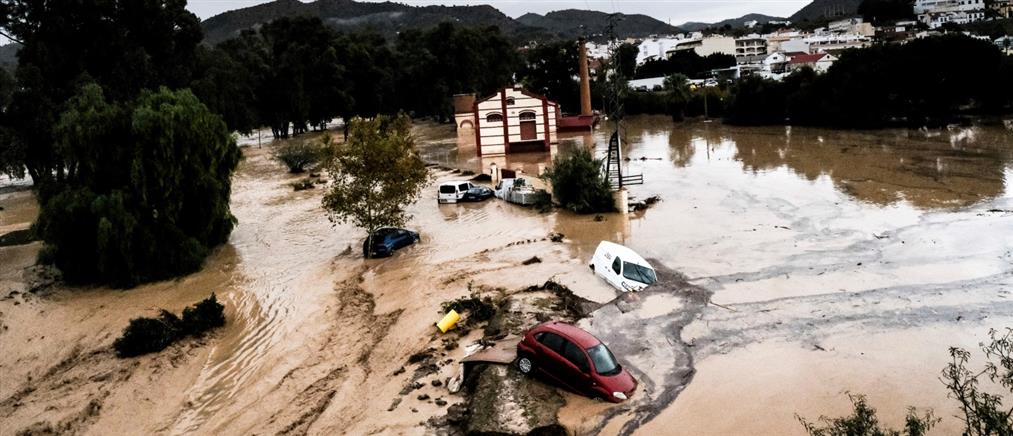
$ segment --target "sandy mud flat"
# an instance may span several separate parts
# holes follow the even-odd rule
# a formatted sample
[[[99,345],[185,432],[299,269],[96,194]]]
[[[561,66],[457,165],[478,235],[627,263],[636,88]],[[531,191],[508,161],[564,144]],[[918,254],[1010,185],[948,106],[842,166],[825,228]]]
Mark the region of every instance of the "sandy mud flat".
[[[652,209],[628,216],[576,216],[563,212],[542,214],[498,201],[438,206],[432,187],[411,208],[422,242],[387,259],[362,260],[360,230],[330,223],[320,208],[321,187],[295,193],[289,184],[297,179],[270,158],[270,146],[248,146],[234,180],[232,209],[239,222],[229,242],[215,251],[199,274],[125,290],[55,286],[31,268],[39,243],[0,248],[0,433],[133,434],[429,434],[447,431],[427,422],[469,399],[445,388],[476,334],[442,336],[434,329],[442,303],[481,289],[520,290],[552,280],[601,307],[577,323],[603,339],[641,382],[642,389],[629,402],[611,406],[565,392],[557,420],[574,434],[801,434],[795,415],[845,414],[849,407],[844,391],[866,394],[888,424],[900,424],[906,405],[935,409],[944,420],[936,434],[951,434],[958,425],[939,379],[948,346],[976,347],[990,328],[1013,326],[1013,192],[1011,132],[984,127],[919,136],[903,132],[839,132],[783,128],[745,129],[706,124],[673,126],[657,118],[631,119],[628,134],[628,171],[644,173],[646,184],[629,188],[635,197],[662,196]],[[118,360],[109,347],[131,317],[154,314],[159,307],[175,311],[215,292],[226,307],[227,326],[202,339],[181,342],[158,354]],[[622,242],[653,261],[667,280],[645,293],[621,295],[590,274],[586,264],[599,240]],[[445,126],[418,128],[426,158],[448,167],[480,171],[493,162],[535,175],[551,156],[540,154],[481,160]],[[26,229],[38,211],[29,190],[0,189],[0,233]],[[552,152],[604,143],[604,134],[568,137]],[[457,171],[433,169],[434,183],[463,177]],[[547,238],[550,232],[566,235],[560,243]],[[534,255],[542,262],[524,265]]]

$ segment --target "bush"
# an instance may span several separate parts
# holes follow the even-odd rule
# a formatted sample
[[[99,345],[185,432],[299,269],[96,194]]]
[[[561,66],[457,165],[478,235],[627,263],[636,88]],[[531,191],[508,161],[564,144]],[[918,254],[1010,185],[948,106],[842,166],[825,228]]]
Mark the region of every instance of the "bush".
[[[577,213],[585,214],[616,211],[610,185],[602,170],[602,161],[594,158],[589,150],[583,148],[579,148],[566,155],[557,156],[552,167],[547,170],[544,177],[551,182],[553,198],[565,208]]]
[[[113,345],[119,357],[131,357],[163,350],[177,340],[178,332],[172,324],[172,320],[164,315],[168,314],[177,321],[179,319],[170,313],[163,310],[161,318],[147,318],[143,317],[132,319],[120,338],[116,338]]]
[[[183,333],[187,335],[198,336],[214,328],[224,326],[225,322],[224,310],[224,306],[218,302],[214,293],[210,297],[200,302],[193,306],[185,308],[182,313],[182,317]]]
[[[325,146],[329,141],[329,137],[325,137],[323,141],[307,140],[299,141],[293,140],[277,148],[273,153],[274,158],[286,165],[289,169],[289,173],[302,173],[318,164],[323,158],[326,150]]]
[[[812,436],[923,436],[939,421],[930,411],[920,417],[914,408],[910,408],[906,417],[904,429],[900,431],[881,427],[876,414],[876,410],[867,405],[865,396],[848,394],[854,409],[852,415],[839,418],[829,418],[822,415],[817,422],[810,422],[801,417],[797,417],[807,432]]]
[[[990,341],[979,345],[987,360],[982,371],[967,368],[971,352],[958,348],[950,348],[951,362],[943,369],[941,379],[949,391],[949,397],[958,402],[963,416],[958,416],[964,423],[963,436],[997,436],[1013,434],[1013,417],[1008,405],[1003,402],[1010,397],[996,393],[1013,394],[1013,329],[1007,328],[1003,333],[992,329],[989,333]],[[875,410],[867,405],[863,396],[848,394],[855,408],[851,416],[833,419],[821,416],[818,421],[821,426],[796,415],[807,432],[813,436],[921,436],[940,421],[930,412],[919,417],[914,408],[909,408],[903,431],[880,428]],[[992,381],[992,386],[980,387],[985,380]]]
[[[149,318],[143,317],[132,319],[120,338],[115,339],[113,346],[119,357],[132,357],[163,350],[174,342],[189,336],[197,337],[214,328],[225,325],[224,306],[217,302],[216,296],[213,292],[210,297],[198,303],[183,310],[181,319],[174,314],[162,309],[158,318]]]

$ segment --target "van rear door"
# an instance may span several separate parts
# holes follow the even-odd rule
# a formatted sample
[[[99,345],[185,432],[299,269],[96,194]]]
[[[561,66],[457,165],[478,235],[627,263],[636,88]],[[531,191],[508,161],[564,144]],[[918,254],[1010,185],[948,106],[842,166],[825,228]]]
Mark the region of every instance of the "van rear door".
[[[445,185],[440,185],[438,195],[438,203],[456,203],[458,199],[458,192],[456,184],[443,184]]]

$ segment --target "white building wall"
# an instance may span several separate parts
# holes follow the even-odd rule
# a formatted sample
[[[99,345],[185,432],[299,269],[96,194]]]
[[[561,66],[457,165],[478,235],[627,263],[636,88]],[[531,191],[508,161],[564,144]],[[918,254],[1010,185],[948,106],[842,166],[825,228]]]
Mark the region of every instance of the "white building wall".
[[[735,55],[735,38],[722,36],[710,36],[712,37],[703,38],[700,45],[694,49],[699,56],[707,56],[712,54],[719,53],[731,55]]]

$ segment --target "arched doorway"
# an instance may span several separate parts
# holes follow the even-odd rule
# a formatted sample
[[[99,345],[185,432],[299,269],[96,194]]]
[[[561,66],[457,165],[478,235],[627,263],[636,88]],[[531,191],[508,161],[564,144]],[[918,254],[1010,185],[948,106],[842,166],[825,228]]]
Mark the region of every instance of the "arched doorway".
[[[537,138],[536,113],[532,111],[526,111],[520,113],[519,117],[520,121],[520,132],[521,140],[524,141],[536,140]]]

